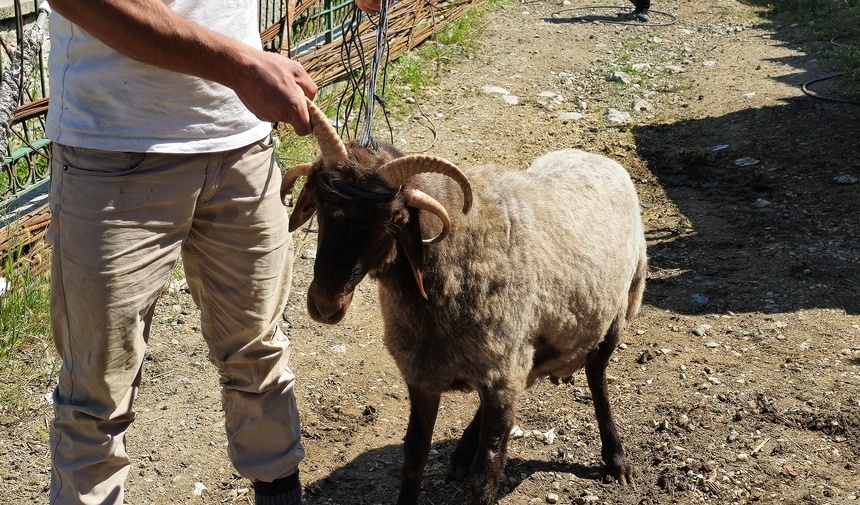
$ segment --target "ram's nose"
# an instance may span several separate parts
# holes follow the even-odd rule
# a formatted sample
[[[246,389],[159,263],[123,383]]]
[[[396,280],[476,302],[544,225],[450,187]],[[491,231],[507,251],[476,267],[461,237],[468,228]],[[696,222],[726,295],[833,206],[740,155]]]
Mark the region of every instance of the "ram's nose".
[[[327,294],[321,291],[313,281],[307,293],[307,306],[310,317],[315,321],[327,324],[335,324],[341,321],[346,314],[353,296],[353,292],[335,295]]]

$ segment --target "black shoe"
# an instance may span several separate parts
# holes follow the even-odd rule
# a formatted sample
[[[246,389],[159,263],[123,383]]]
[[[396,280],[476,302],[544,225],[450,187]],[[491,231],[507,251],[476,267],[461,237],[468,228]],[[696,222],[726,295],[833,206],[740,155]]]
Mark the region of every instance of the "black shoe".
[[[299,479],[298,470],[294,474],[271,482],[254,482],[255,500],[255,505],[301,505],[301,485]]]
[[[649,21],[649,17],[648,10],[646,9],[638,12],[634,12],[633,15],[634,19],[640,22],[647,22]]]

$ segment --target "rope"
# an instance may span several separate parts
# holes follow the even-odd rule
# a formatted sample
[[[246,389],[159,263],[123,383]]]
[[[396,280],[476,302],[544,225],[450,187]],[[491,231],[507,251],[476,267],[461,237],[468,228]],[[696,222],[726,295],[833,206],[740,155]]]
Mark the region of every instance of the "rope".
[[[360,38],[358,27],[367,14],[353,6],[352,21],[344,32],[344,43],[341,49],[341,60],[348,69],[348,82],[340,98],[338,108],[344,111],[344,123],[341,129],[341,134],[343,138],[358,137],[357,142],[362,146],[378,149],[378,143],[373,137],[373,119],[377,104],[381,107],[393,143],[393,132],[389,120],[384,99],[387,69],[390,51],[388,36],[388,13],[394,0],[382,0],[376,23],[367,15],[367,19],[376,27],[375,48],[371,61],[368,66],[364,47]],[[356,106],[358,110],[354,112],[360,120],[356,124],[356,130],[350,135],[348,124]],[[377,92],[380,70],[382,74],[382,89]],[[357,61],[357,65],[353,66],[353,60]],[[352,58],[355,53],[358,57]]]
[[[845,72],[840,72],[838,73],[808,81],[802,84],[801,88],[804,94],[810,97],[827,101],[856,105],[860,105],[860,101],[856,100],[830,97],[817,94],[808,89],[808,86],[815,83],[831,79],[837,78],[845,74]],[[852,47],[851,45],[837,42],[838,39],[858,34],[859,32],[851,32],[833,37],[830,41],[832,45],[843,47]]]
[[[667,18],[667,21],[656,22],[652,20],[645,22],[637,21],[633,19],[626,6],[584,6],[564,9],[552,12],[551,18],[559,19],[561,13],[575,11],[616,10],[616,14],[613,18],[606,15],[600,16],[596,14],[586,14],[565,19],[565,21],[598,21],[603,23],[640,26],[652,26],[656,27],[674,25],[677,21],[677,16],[665,12],[649,9],[648,12],[649,16],[656,15],[661,18]],[[623,12],[617,12],[620,8]]]
[[[381,97],[376,94],[377,80],[381,63],[384,55],[386,60],[389,51],[388,38],[388,12],[390,0],[382,0],[380,4],[379,19],[377,26],[376,45],[370,68],[368,72],[367,86],[364,96],[370,98],[366,104],[361,133],[358,139],[359,145],[378,149],[378,145],[373,138],[372,129],[372,121],[377,100],[379,100],[384,109],[385,104]]]
[[[850,104],[856,105],[860,105],[860,101],[856,100],[837,98],[830,97],[816,94],[808,89],[808,85],[809,85],[826,80],[837,78],[845,74],[843,71],[832,75],[819,78],[808,81],[802,85],[802,91],[808,96],[819,99],[834,102]]]

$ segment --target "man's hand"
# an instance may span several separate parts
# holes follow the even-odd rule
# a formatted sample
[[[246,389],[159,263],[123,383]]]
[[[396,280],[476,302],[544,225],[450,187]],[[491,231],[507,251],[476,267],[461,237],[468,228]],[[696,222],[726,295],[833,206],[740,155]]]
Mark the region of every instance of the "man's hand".
[[[290,123],[298,135],[306,135],[311,133],[308,110],[305,97],[313,99],[317,93],[318,87],[299,62],[277,53],[254,51],[248,58],[256,57],[250,66],[251,70],[241,74],[243,78],[233,89],[248,109],[263,121]]]

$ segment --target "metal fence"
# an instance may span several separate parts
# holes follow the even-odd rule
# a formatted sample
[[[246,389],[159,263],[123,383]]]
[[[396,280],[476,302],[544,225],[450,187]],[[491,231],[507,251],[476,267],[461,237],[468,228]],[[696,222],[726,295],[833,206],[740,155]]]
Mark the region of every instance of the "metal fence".
[[[33,194],[48,177],[47,151],[50,143],[44,136],[44,114],[47,109],[47,74],[45,70],[45,55],[41,46],[35,55],[33,63],[34,73],[28,86],[20,90],[19,97],[6,97],[19,105],[17,110],[9,122],[6,150],[6,154],[0,161],[0,227],[17,214],[27,210],[32,205],[27,202],[37,197]],[[12,24],[15,36],[15,48],[6,47],[6,55],[16,56],[21,47],[26,27],[34,22],[38,11],[38,1],[23,3],[17,1],[13,3],[14,9]],[[19,78],[22,83],[27,81],[13,74],[11,78]],[[3,73],[12,72],[12,64]],[[11,45],[4,39],[4,46]]]

